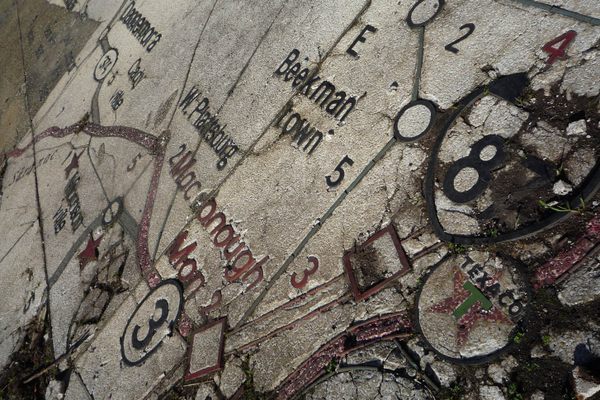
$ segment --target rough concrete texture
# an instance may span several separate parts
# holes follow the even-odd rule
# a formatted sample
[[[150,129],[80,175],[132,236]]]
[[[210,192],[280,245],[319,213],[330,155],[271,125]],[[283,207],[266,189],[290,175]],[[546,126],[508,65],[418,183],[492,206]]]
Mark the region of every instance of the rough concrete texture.
[[[354,0],[182,1],[145,0],[0,0],[0,54],[0,162],[0,398],[69,399],[561,399],[600,398],[599,314],[600,184],[600,6],[596,0]]]

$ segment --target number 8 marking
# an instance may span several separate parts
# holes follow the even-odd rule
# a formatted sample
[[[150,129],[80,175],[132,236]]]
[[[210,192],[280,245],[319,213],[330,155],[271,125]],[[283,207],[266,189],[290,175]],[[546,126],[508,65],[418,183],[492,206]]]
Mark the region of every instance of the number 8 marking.
[[[504,162],[505,154],[503,149],[504,143],[504,139],[498,135],[487,135],[473,145],[468,156],[458,160],[448,169],[443,184],[443,190],[446,196],[455,203],[466,203],[473,200],[483,193],[485,189],[489,186],[492,176],[490,171],[498,167]],[[466,168],[471,168],[477,171],[478,175],[476,183],[469,189],[465,191],[458,191],[455,186],[455,179],[461,171]],[[495,154],[489,159],[482,158],[483,150],[489,146],[495,147]]]

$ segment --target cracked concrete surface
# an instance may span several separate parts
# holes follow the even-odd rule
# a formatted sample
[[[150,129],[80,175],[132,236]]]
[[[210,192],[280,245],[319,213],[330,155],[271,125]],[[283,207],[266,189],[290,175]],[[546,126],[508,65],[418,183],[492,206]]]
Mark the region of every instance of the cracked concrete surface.
[[[4,168],[0,206],[0,290],[7,295],[0,310],[0,395],[42,398],[191,398],[421,399],[520,398],[558,393],[586,396],[596,388],[598,352],[590,334],[597,326],[597,273],[600,125],[598,54],[600,11],[595,1],[469,0],[266,1],[259,4],[213,0],[167,3],[157,0],[57,0],[26,2],[0,1],[0,32],[4,32],[0,117]],[[48,326],[41,337],[32,324],[43,315]],[[23,382],[36,382],[28,393]]]

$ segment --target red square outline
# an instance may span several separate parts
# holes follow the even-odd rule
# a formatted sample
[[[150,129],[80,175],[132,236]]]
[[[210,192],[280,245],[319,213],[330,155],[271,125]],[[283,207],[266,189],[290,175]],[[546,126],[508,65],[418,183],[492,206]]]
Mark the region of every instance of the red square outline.
[[[223,317],[202,326],[191,334],[191,344],[187,347],[189,348],[187,358],[188,365],[184,379],[186,381],[194,380],[208,374],[221,370],[223,367],[224,343],[224,333],[226,326],[227,317]],[[199,333],[211,328],[218,324],[222,324],[223,326],[221,331],[219,349],[217,364],[192,373],[190,370],[191,366],[191,358],[195,336]]]
[[[350,284],[352,293],[354,298],[357,302],[365,299],[385,288],[391,281],[407,273],[410,269],[410,265],[405,253],[401,245],[401,242],[392,224],[391,224],[377,232],[365,242],[355,249],[346,251],[343,257],[344,268]],[[356,253],[356,250],[368,245],[388,233],[390,234],[400,260],[400,261],[404,268],[380,282],[375,284],[364,291],[361,291],[351,265],[350,256]]]

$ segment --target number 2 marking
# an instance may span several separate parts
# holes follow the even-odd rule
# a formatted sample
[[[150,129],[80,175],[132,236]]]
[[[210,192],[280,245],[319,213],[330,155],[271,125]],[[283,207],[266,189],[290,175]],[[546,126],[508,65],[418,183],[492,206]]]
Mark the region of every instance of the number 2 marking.
[[[158,328],[159,328],[166,322],[169,312],[169,305],[166,299],[158,299],[155,304],[155,310],[161,309],[161,314],[158,320],[151,318],[148,322],[149,327],[147,335],[142,339],[138,339],[138,335],[141,328],[138,324],[135,326],[132,333],[132,343],[133,347],[139,350],[144,348],[150,343]]]
[[[299,289],[303,288],[308,282],[309,277],[318,271],[319,265],[319,261],[317,257],[313,256],[308,256],[308,263],[312,264],[312,268],[304,269],[303,273],[303,277],[299,282],[297,279],[297,275],[295,271],[291,277],[291,285],[296,288]]]
[[[198,307],[200,314],[208,318],[209,312],[219,307],[222,301],[222,294],[221,290],[216,290],[212,295],[210,304],[206,306],[202,306]]]
[[[562,59],[566,57],[565,51],[569,44],[574,40],[577,35],[577,32],[573,30],[570,30],[565,33],[550,41],[543,46],[542,50],[551,55],[546,62],[548,64],[553,64],[558,57]],[[561,43],[559,47],[555,49],[554,45],[559,44],[557,43]]]
[[[455,54],[457,54],[460,50],[453,46],[455,45],[466,39],[468,37],[473,33],[475,29],[475,25],[472,23],[467,23],[460,27],[459,30],[467,29],[467,33],[453,42],[445,46],[445,50],[449,51]]]

